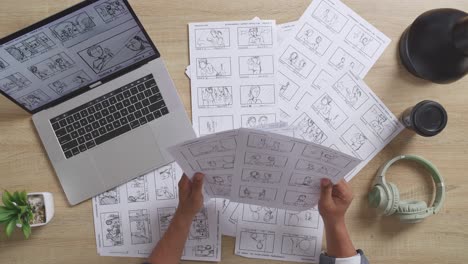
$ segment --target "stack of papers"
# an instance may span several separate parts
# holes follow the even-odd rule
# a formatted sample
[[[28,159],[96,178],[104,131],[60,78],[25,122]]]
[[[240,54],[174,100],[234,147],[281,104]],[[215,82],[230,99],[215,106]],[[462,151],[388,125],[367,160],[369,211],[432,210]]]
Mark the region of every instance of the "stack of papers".
[[[304,262],[318,262],[322,243],[323,223],[316,208],[318,179],[325,175],[335,181],[343,177],[349,181],[404,128],[399,121],[362,80],[390,43],[390,39],[338,0],[314,0],[298,21],[279,25],[273,20],[256,19],[246,21],[189,23],[190,66],[185,71],[191,79],[193,126],[199,136],[212,135],[211,139],[202,143],[224,153],[212,154],[208,148],[194,148],[189,157],[177,158],[188,175],[196,171],[204,171],[207,175],[205,188],[208,194],[215,197],[195,219],[194,226],[185,248],[183,259],[210,261],[219,261],[221,253],[220,234],[236,237],[235,253],[245,257]],[[99,254],[109,256],[147,256],[165,231],[177,204],[177,184],[183,169],[174,163],[170,166],[173,176],[167,176],[167,167],[141,177],[93,199],[97,246]],[[292,147],[292,152],[277,153],[294,140],[277,135],[273,136],[269,132],[295,137],[298,146],[310,146],[340,155],[352,163],[336,176],[308,171],[297,172],[296,168],[309,168],[308,163],[289,165],[289,159],[305,154]],[[263,128],[278,121],[288,128],[280,131],[268,130],[228,131],[240,128]],[[272,138],[288,141],[279,147]],[[334,165],[320,163],[332,169],[338,168]],[[179,153],[187,153],[188,149],[179,148]],[[251,149],[249,138],[256,142]],[[234,158],[243,154],[245,159]],[[286,168],[277,169],[284,163]],[[304,196],[297,196],[302,190]]]

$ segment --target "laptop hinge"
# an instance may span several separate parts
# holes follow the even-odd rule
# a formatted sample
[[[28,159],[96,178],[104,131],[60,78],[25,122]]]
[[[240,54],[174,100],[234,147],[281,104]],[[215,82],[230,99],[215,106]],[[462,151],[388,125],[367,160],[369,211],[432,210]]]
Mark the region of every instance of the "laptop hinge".
[[[96,88],[97,87],[103,84],[102,83],[100,80],[99,82],[97,82],[89,86],[90,89]]]

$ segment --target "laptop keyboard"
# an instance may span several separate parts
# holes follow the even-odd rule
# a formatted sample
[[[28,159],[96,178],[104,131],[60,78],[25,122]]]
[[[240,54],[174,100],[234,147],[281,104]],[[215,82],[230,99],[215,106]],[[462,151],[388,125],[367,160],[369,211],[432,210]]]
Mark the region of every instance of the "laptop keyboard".
[[[158,88],[157,84],[152,75],[147,76],[122,87],[100,97],[92,101],[65,113],[50,120],[51,124],[60,144],[66,158],[68,159],[127,132],[163,116],[168,114],[169,111]]]

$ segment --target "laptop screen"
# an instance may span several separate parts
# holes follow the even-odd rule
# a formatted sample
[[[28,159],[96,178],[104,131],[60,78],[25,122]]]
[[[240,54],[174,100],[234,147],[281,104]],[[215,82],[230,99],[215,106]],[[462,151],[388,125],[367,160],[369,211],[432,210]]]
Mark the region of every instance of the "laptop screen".
[[[0,40],[0,90],[8,97],[32,112],[74,93],[78,94],[80,89],[89,89],[90,85],[109,77],[152,57],[159,56],[158,52],[126,1],[122,0],[100,0],[84,2],[80,4],[4,39]]]

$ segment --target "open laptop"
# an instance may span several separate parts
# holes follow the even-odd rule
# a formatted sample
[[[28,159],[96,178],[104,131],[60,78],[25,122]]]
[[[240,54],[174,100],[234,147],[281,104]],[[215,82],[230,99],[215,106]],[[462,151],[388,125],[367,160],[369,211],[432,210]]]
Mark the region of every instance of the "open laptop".
[[[88,0],[0,40],[0,89],[1,93],[33,115],[33,121],[70,204],[74,205],[150,171],[173,161],[172,157],[165,151],[167,147],[195,137],[193,129],[160,54],[126,0]]]

